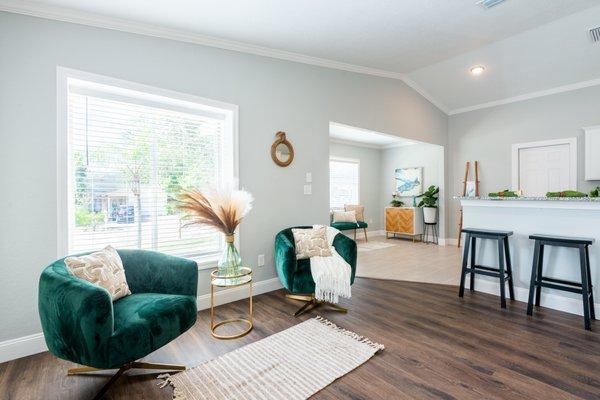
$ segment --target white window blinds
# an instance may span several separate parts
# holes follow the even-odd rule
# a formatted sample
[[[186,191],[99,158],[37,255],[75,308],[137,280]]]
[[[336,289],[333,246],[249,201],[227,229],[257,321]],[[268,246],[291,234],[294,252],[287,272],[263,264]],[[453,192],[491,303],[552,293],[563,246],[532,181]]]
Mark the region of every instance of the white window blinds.
[[[222,115],[212,107],[210,111],[173,105],[170,101],[149,100],[140,94],[105,91],[70,84],[68,88],[68,151],[69,165],[68,192],[69,208],[68,250],[69,254],[100,249],[107,245],[117,248],[137,248],[154,250],[169,254],[195,258],[213,257],[221,251],[223,241],[221,235],[213,229],[194,225],[187,226],[176,206],[176,197],[180,188],[195,187],[200,188],[232,179],[233,162],[232,129],[225,109]]]
[[[345,204],[359,204],[359,164],[358,160],[330,159],[330,208],[335,209],[343,208]]]

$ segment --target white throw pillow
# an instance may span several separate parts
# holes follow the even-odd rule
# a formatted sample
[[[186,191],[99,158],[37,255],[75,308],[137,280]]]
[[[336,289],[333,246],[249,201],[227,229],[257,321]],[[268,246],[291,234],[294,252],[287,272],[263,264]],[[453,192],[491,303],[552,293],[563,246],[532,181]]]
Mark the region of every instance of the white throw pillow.
[[[355,211],[356,215],[356,220],[359,221],[365,221],[364,214],[364,206],[360,205],[344,205],[344,211],[348,212],[349,211]]]
[[[115,249],[111,246],[107,246],[103,250],[82,256],[74,257],[68,257],[64,260],[67,267],[70,272],[77,277],[96,285],[102,287],[108,291],[113,301],[128,295],[131,293],[127,283],[124,269],[121,258]]]
[[[305,259],[316,256],[327,257],[332,255],[331,251],[328,244],[327,231],[327,227],[321,226],[322,227],[305,229],[297,228],[293,228],[292,231],[294,237],[296,254],[296,259]]]
[[[333,211],[333,221],[334,223],[339,222],[348,222],[357,223],[356,215],[356,211],[352,210],[353,211]]]

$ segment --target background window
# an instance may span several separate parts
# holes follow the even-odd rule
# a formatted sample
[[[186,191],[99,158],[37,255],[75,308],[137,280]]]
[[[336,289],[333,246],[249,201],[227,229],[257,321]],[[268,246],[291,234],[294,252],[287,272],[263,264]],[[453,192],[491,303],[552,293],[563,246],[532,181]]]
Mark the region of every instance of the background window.
[[[196,225],[186,226],[181,213],[177,210],[175,198],[181,188],[214,185],[233,179],[233,137],[232,112],[189,102],[178,102],[173,99],[87,82],[69,80],[67,101],[68,157],[68,254],[96,250],[108,245],[121,248],[150,249],[174,255],[196,258],[212,258],[220,253],[223,243],[221,234],[211,228]]]
[[[330,169],[330,208],[335,209],[343,208],[345,204],[359,204],[359,161],[346,159],[331,158],[329,163]]]

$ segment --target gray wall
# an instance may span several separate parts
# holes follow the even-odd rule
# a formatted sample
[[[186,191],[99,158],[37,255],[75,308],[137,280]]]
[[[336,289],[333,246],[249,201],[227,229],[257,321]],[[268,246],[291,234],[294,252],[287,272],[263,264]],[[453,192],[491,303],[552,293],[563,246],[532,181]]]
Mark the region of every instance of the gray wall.
[[[239,105],[240,183],[255,195],[255,207],[241,226],[241,254],[250,265],[254,265],[258,254],[266,254],[267,265],[254,271],[256,281],[276,277],[272,260],[273,237],[279,229],[298,224],[327,223],[329,207],[328,190],[329,120],[428,142],[445,144],[447,136],[447,117],[401,81],[356,74],[145,36],[0,12],[0,268],[2,275],[0,282],[0,341],[40,332],[37,310],[37,282],[41,270],[56,258],[57,207],[56,112],[56,69],[58,65],[196,95]],[[283,129],[295,147],[296,158],[289,168],[279,168],[271,161],[269,153],[274,134]],[[305,172],[313,172],[312,196],[302,195]],[[208,270],[200,273],[199,291],[202,295],[208,291]]]
[[[439,207],[439,234],[441,238],[445,238],[445,205],[444,150],[443,146],[421,143],[415,145],[395,147],[382,150],[381,195],[381,203],[383,208],[389,206],[395,186],[395,169],[400,168],[423,167],[423,190],[432,185],[440,186]],[[412,206],[413,202],[412,197],[402,197],[401,200],[405,202],[405,206]],[[382,215],[382,227],[383,225],[383,213]]]
[[[562,138],[577,137],[579,150],[578,157],[579,191],[589,191],[600,183],[584,181],[584,141],[582,127],[600,124],[600,85],[578,90],[456,115],[449,116],[448,141],[448,152],[451,156],[449,168],[448,237],[457,238],[458,215],[459,206],[458,201],[450,198],[461,193],[466,161],[480,161],[480,190],[482,194],[511,188],[511,144]]]
[[[378,230],[382,229],[382,220],[381,216],[383,212],[380,200],[381,152],[383,151],[378,149],[330,142],[330,156],[356,159],[360,160],[360,203],[365,206],[365,218],[369,225],[368,230]]]

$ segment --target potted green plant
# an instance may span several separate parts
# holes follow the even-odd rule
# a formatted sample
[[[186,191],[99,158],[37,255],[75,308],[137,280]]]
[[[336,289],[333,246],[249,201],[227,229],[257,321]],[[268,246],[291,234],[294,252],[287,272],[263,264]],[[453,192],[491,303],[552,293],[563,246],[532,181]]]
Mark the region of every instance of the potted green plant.
[[[439,187],[432,185],[423,193],[419,196],[421,200],[417,206],[423,208],[424,222],[427,223],[436,223],[437,204],[439,191]]]

